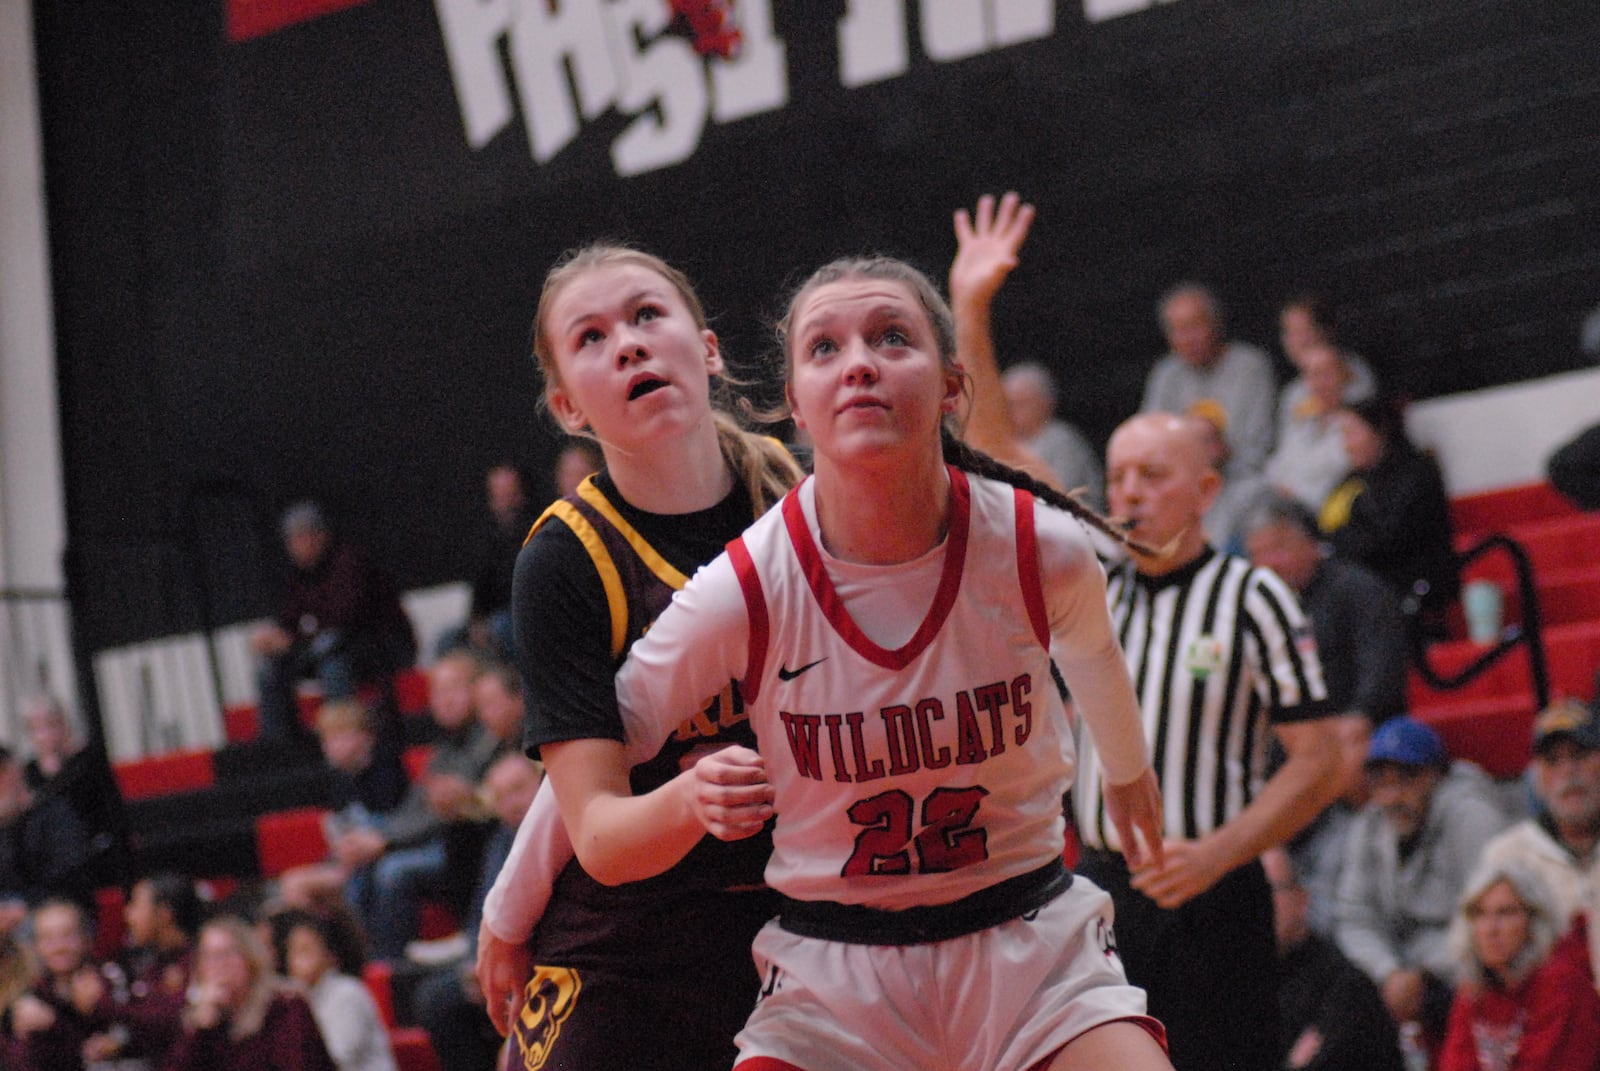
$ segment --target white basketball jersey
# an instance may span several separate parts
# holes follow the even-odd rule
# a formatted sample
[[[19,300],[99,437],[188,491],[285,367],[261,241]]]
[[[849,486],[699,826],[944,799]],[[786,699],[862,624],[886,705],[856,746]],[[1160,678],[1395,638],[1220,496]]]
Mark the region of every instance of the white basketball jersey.
[[[953,901],[1058,859],[1063,845],[1062,797],[1072,778],[1072,749],[1060,697],[1052,676],[1031,494],[951,468],[952,507],[938,592],[909,640],[894,651],[877,646],[851,619],[831,581],[800,496],[814,495],[814,481],[807,480],[728,548],[751,619],[748,673],[741,686],[780,811],[766,880],[789,898],[856,904],[891,910]]]

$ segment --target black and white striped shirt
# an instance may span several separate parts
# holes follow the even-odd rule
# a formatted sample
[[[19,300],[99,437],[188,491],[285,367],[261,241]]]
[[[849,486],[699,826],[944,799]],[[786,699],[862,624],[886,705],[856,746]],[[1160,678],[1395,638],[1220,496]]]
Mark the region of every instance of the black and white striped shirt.
[[[1319,718],[1329,713],[1321,671],[1309,626],[1292,592],[1275,574],[1209,548],[1195,561],[1163,577],[1139,576],[1129,561],[1111,569],[1108,585],[1108,605],[1139,698],[1154,768],[1163,792],[1166,837],[1192,839],[1206,835],[1230,821],[1250,802],[1263,780],[1269,724]],[[1078,767],[1072,801],[1081,841],[1090,848],[1121,850],[1116,833],[1104,812],[1101,769],[1090,734],[1080,731]]]

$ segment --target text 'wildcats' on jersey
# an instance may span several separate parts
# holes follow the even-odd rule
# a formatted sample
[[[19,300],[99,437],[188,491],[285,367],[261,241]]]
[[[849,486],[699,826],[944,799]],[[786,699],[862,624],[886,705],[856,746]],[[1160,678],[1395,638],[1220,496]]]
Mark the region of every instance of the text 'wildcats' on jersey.
[[[876,751],[867,743],[866,712],[807,714],[781,710],[778,715],[797,771],[802,777],[857,783],[960,765],[973,765],[1005,752],[1008,745],[1025,746],[1033,728],[1032,676],[1024,673],[1009,682],[995,682],[955,693],[953,702],[933,696],[880,708],[872,716],[880,720],[884,750]]]

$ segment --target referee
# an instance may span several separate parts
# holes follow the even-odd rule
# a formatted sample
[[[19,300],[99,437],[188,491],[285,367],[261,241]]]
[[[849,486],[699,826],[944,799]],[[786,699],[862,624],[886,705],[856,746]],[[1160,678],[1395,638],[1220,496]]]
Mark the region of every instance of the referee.
[[[1267,1071],[1275,1051],[1276,963],[1271,894],[1257,856],[1307,825],[1340,792],[1345,772],[1310,631],[1291,591],[1275,575],[1208,547],[1200,523],[1222,480],[1209,465],[1194,418],[1145,412],[1119,426],[1108,444],[1107,487],[1111,511],[1145,544],[1166,550],[1160,559],[1136,555],[1110,571],[1107,599],[1139,698],[1165,806],[1165,863],[1130,874],[1105,810],[1092,740],[1083,732],[1073,804],[1083,852],[1078,870],[1112,894],[1119,946],[1129,980],[1147,989],[1150,1013],[1167,1027],[1172,1062],[1179,1071]],[[1262,783],[1269,728],[1278,735],[1288,760]]]

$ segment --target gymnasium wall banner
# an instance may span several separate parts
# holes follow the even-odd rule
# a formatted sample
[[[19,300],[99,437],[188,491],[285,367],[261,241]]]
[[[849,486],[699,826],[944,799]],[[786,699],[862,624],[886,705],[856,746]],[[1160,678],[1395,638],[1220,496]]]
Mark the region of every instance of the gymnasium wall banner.
[[[540,414],[528,333],[543,274],[565,249],[597,238],[629,241],[664,256],[694,279],[723,347],[747,383],[775,391],[770,323],[797,277],[838,255],[899,255],[941,277],[954,252],[951,211],[1012,188],[1039,208],[1033,233],[996,303],[994,329],[1002,361],[1042,361],[1060,381],[1060,412],[1098,444],[1139,403],[1145,375],[1164,348],[1154,304],[1174,282],[1199,278],[1221,294],[1234,335],[1276,351],[1278,304],[1294,290],[1322,291],[1338,308],[1345,340],[1391,388],[1420,399],[1582,366],[1577,327],[1600,297],[1600,5],[1581,1],[1323,0],[255,0],[176,5],[80,0],[34,7],[74,614],[93,650],[249,619],[261,611],[280,554],[274,518],[287,503],[310,496],[413,591],[470,577],[484,520],[482,474],[501,459],[523,462],[543,492],[556,435]]]
[[[586,121],[614,108],[631,119],[610,146],[616,175],[630,176],[679,163],[696,152],[706,123],[726,123],[805,103],[791,101],[785,45],[772,26],[772,0],[690,4],[665,0],[568,0],[556,7],[541,0],[435,0],[467,141],[477,149],[513,122],[519,107],[534,161],[543,164],[583,132]],[[1055,0],[921,0],[918,26],[926,63],[949,63],[1052,36],[1057,28]],[[909,0],[852,0],[837,26],[839,85],[852,89],[901,77],[911,68]],[[1086,0],[1084,16],[1093,23],[1151,5],[1136,0]],[[710,41],[685,16],[686,6],[710,11]],[[680,20],[689,23],[686,36],[664,32]]]

